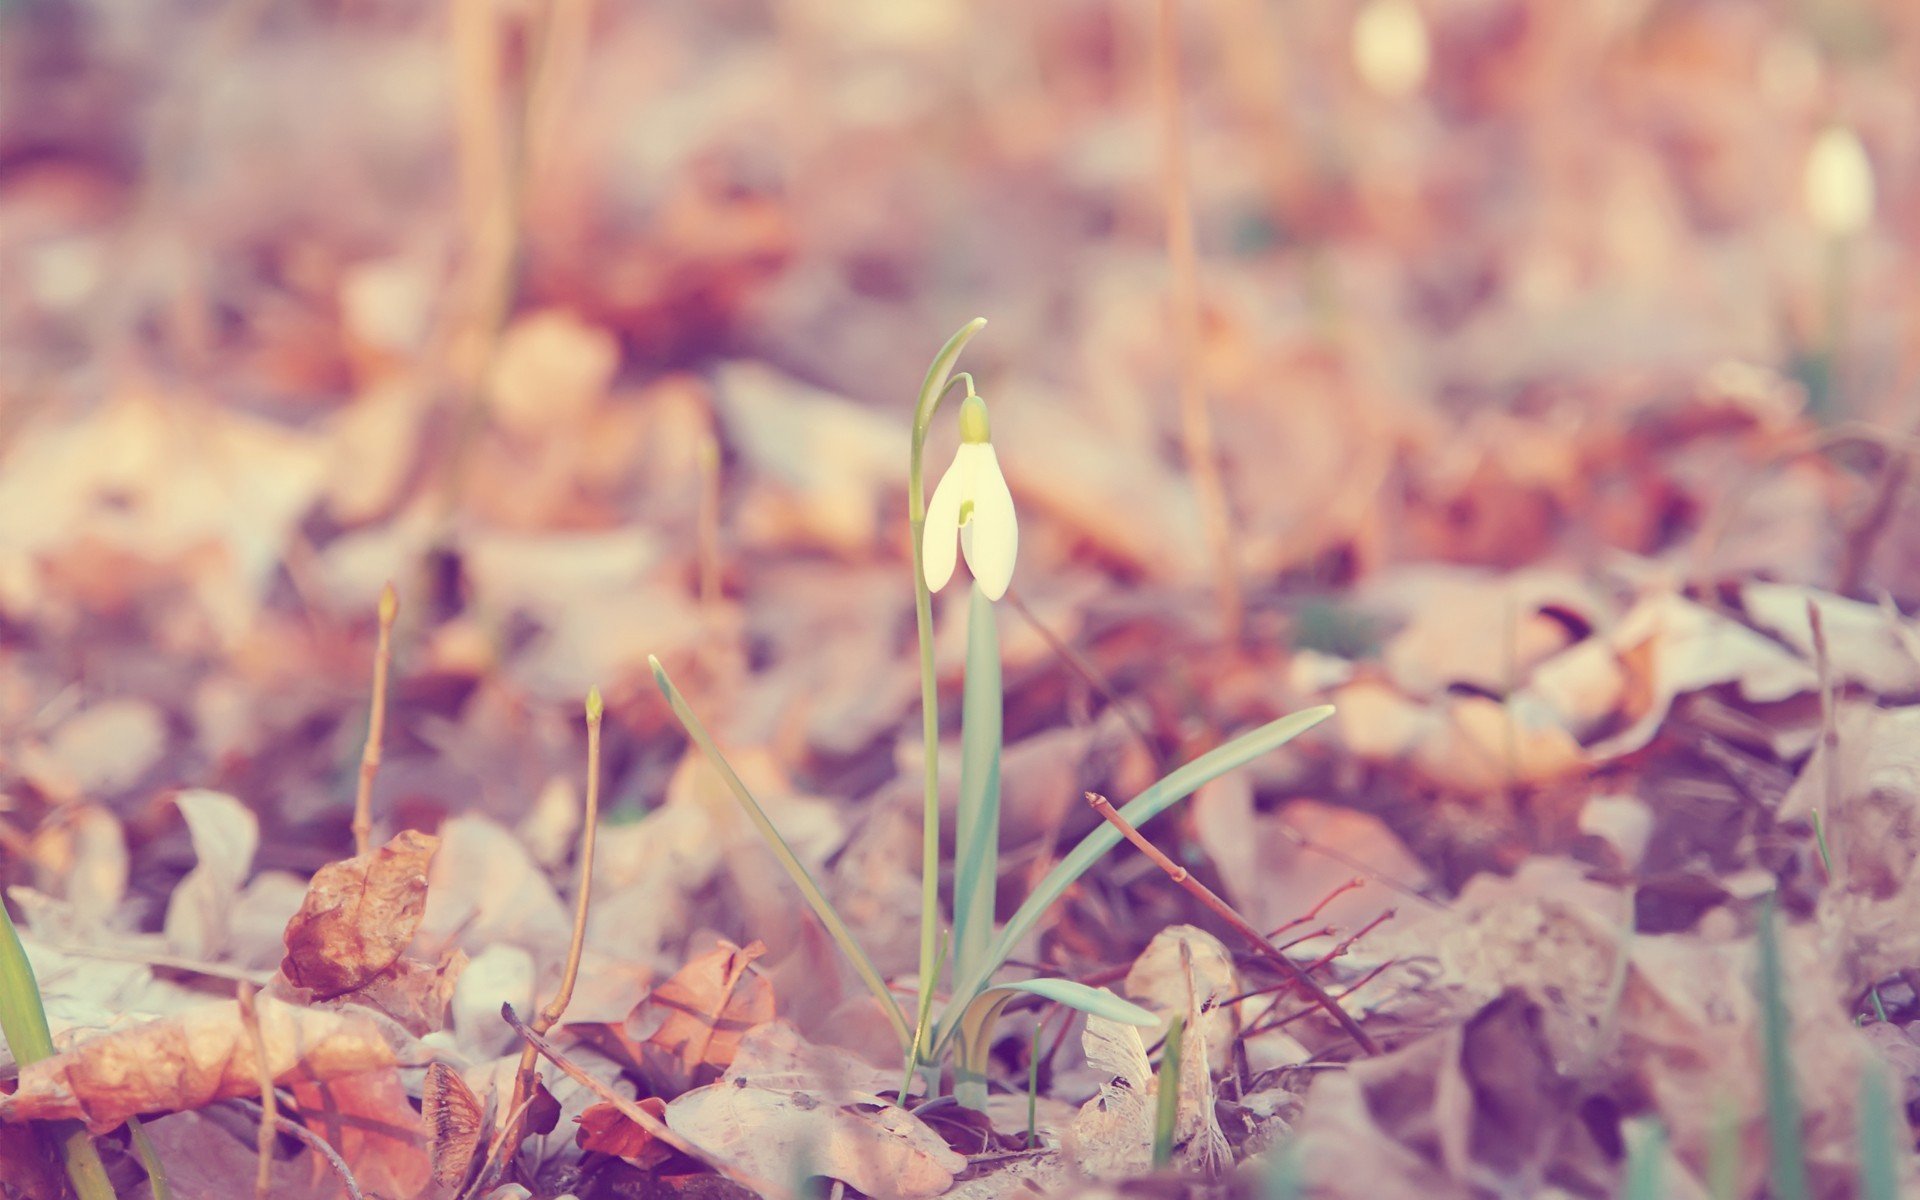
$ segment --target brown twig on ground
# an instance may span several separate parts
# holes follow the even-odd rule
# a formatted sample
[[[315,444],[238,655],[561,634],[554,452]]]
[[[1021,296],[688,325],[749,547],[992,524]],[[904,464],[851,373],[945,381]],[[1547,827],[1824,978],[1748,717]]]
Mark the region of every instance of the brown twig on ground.
[[[1342,882],[1336,886],[1311,907],[1307,912],[1278,926],[1266,935],[1270,939],[1276,937],[1281,933],[1315,919],[1331,902],[1347,892],[1364,886],[1365,882],[1363,878],[1356,877]]]
[[[710,612],[720,602],[722,585],[720,543],[720,450],[711,412],[707,429],[702,433],[697,449],[697,462],[700,479],[697,540],[698,596],[700,604]]]
[[[1107,798],[1097,793],[1089,792],[1084,794],[1092,807],[1169,876],[1242,937],[1260,954],[1287,974],[1370,1056],[1380,1053],[1379,1045],[1304,969],[1287,957],[1221,898],[1160,850],[1117,812]]]
[[[1237,642],[1243,625],[1242,599],[1234,561],[1229,502],[1217,459],[1211,418],[1202,380],[1202,322],[1196,246],[1181,103],[1177,0],[1159,0],[1153,52],[1155,99],[1161,122],[1162,176],[1166,191],[1166,242],[1172,277],[1170,300],[1178,350],[1182,446],[1199,503],[1205,536],[1216,576],[1215,584],[1226,640]]]
[[[255,1196],[260,1200],[266,1200],[271,1191],[271,1165],[277,1104],[272,1073],[255,1003],[256,989],[250,983],[241,983],[237,989],[238,1008],[255,1056],[261,1091],[262,1117],[258,1126]]]
[[[546,1058],[569,1077],[615,1108],[655,1138],[683,1154],[707,1165],[726,1178],[752,1191],[777,1200],[797,1200],[793,1192],[782,1186],[756,1178],[729,1165],[721,1158],[674,1133],[666,1124],[631,1100],[619,1095],[602,1082],[575,1065],[516,1015],[509,1003],[502,1006],[502,1017],[539,1055]]]
[[[1265,1025],[1256,1025],[1246,1030],[1242,1037],[1251,1037],[1280,1028],[1320,1011],[1318,1005],[1309,1005]],[[1337,998],[1343,999],[1350,996],[1385,972],[1400,960],[1391,959],[1380,964],[1349,986],[1340,991]]]
[[[340,1177],[351,1200],[365,1200],[365,1196],[344,1160],[327,1140],[298,1122],[276,1114],[269,1117],[261,1105],[245,1099],[236,1099],[234,1103],[262,1122],[271,1121],[272,1126],[295,1137],[326,1159]]]
[[[1811,632],[1819,691],[1821,752],[1824,764],[1823,783],[1825,809],[1831,815],[1840,803],[1841,775],[1835,689],[1823,617],[1816,603],[1809,598],[1806,606]],[[1825,852],[1822,861],[1832,884],[1833,865],[1828,860],[1833,854],[1833,837],[1823,829],[1822,834]]]
[[[391,636],[398,609],[397,592],[389,582],[382,590],[378,608],[379,628],[375,659],[372,697],[368,729],[361,759],[352,828],[356,856],[364,856],[370,850],[372,787],[381,763],[388,684],[392,653]]]
[[[559,1022],[570,1002],[579,971],[590,901],[593,861],[598,817],[601,740],[604,706],[599,688],[590,689],[585,705],[588,734],[587,787],[579,856],[578,888],[572,932],[561,982],[553,998],[538,1012],[532,1024],[532,1032],[543,1035]],[[532,1096],[538,1083],[536,1050],[531,1041],[521,1056],[511,1108],[519,1108],[526,1098]],[[518,1133],[517,1122],[505,1128],[502,1138],[510,1138]]]

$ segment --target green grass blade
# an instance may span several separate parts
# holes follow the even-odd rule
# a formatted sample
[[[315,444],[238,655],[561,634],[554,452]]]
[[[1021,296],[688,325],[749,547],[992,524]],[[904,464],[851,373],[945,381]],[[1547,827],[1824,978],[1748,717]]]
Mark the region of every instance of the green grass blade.
[[[1051,905],[1122,838],[1113,825],[1104,822],[1090,833],[1044,877],[1005,925],[984,958],[957,979],[952,1005],[942,1019],[936,1050],[954,1030],[964,1006],[986,986],[992,974]],[[1274,721],[1246,733],[1169,773],[1118,810],[1137,829],[1209,781],[1287,743],[1332,715],[1332,706],[1319,706]]]
[[[1628,1153],[1622,1195],[1623,1200],[1663,1200],[1665,1194],[1662,1176],[1667,1140],[1664,1127],[1656,1120],[1644,1119],[1632,1122],[1625,1131]]]
[[[1185,1019],[1183,1015],[1172,1019],[1163,1047],[1162,1061],[1158,1074],[1152,1160],[1156,1170],[1171,1164],[1177,1118],[1180,1087],[1182,1051]]]
[[[1305,1195],[1304,1174],[1301,1149],[1296,1139],[1290,1136],[1285,1142],[1269,1152],[1269,1162],[1263,1173],[1262,1193],[1264,1200],[1298,1200]]]
[[[1740,1148],[1740,1119],[1736,1108],[1726,1095],[1722,1094],[1714,1098],[1711,1120],[1708,1168],[1708,1190],[1711,1200],[1737,1200]]]
[[[54,1048],[44,1006],[33,970],[4,902],[0,902],[0,1030],[17,1064],[24,1066],[53,1056]],[[62,1157],[76,1194],[84,1200],[112,1200],[114,1193],[91,1136],[79,1124],[64,1122],[48,1128],[60,1138]]]
[[[967,1005],[959,1020],[957,1035],[955,1097],[966,1107],[984,1111],[986,1100],[986,1068],[994,1027],[1006,1006],[1021,995],[1034,995],[1079,1011],[1142,1028],[1156,1027],[1160,1020],[1152,1013],[1107,990],[1065,979],[1042,978],[1018,981],[988,989]]]
[[[1805,1200],[1808,1194],[1801,1114],[1790,1054],[1790,1025],[1776,921],[1776,897],[1770,894],[1762,906],[1758,935],[1759,979],[1772,1186],[1773,1200]]]
[[[999,850],[1003,697],[1000,653],[994,605],[975,583],[971,589],[963,712],[960,790],[956,824],[955,852],[953,969],[956,978],[965,978],[986,958],[993,933]]]
[[[852,935],[842,918],[731,767],[656,658],[648,656],[656,683],[686,732],[728,786],[758,831],[882,1008],[898,1036],[903,1053],[911,1052],[914,1038],[912,1028],[879,972]]]
[[[1897,1200],[1899,1189],[1899,1166],[1895,1130],[1897,1121],[1904,1126],[1904,1117],[1897,1116],[1884,1079],[1877,1063],[1872,1063],[1861,1073],[1860,1122],[1861,1195],[1864,1200]]]

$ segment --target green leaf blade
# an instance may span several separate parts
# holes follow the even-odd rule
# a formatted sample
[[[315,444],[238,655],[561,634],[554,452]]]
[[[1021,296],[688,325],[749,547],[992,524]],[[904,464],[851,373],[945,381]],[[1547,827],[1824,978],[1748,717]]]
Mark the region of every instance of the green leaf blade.
[[[994,605],[975,583],[969,597],[969,631],[963,704],[960,794],[956,820],[954,896],[954,977],[967,978],[987,956],[993,934],[1000,828],[1001,770],[1004,707],[1000,653]]]
[[[1319,706],[1272,721],[1238,737],[1164,776],[1119,810],[1136,829],[1211,780],[1300,736],[1332,715],[1333,706]],[[1103,824],[1092,831],[1045,876],[1002,929],[984,959],[957,977],[952,1006],[943,1020],[936,1047],[958,1026],[961,1008],[985,987],[993,972],[1046,911],[1075,882],[1122,839],[1113,825]]]

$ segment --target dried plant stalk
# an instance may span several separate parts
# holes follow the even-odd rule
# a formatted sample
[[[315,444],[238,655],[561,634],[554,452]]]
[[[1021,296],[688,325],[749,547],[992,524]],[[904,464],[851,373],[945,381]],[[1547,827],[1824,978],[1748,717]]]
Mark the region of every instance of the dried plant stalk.
[[[398,610],[397,592],[389,582],[383,589],[378,606],[379,628],[375,659],[373,687],[368,729],[361,759],[352,828],[356,856],[365,856],[370,849],[372,787],[381,764],[388,684],[392,654],[391,637]]]

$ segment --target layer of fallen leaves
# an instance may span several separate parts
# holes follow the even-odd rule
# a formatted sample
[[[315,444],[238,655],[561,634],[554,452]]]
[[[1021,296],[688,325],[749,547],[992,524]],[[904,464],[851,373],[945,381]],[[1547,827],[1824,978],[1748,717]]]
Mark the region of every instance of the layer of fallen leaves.
[[[375,6],[1,5],[0,186],[0,816],[5,873],[60,1048],[0,1092],[0,1187],[53,1196],[62,1185],[25,1119],[85,1121],[126,1190],[140,1185],[121,1124],[140,1115],[180,1197],[230,1198],[252,1186],[261,1085],[372,1194],[453,1196],[507,1124],[521,1044],[499,1015],[551,997],[569,936],[584,687],[609,695],[607,796],[580,984],[554,1042],[590,1085],[551,1070],[506,1195],[701,1194],[817,1173],[870,1195],[1098,1194],[1149,1175],[1161,1034],[1015,1007],[994,1050],[989,1112],[901,1106],[892,1034],[648,688],[645,655],[668,659],[763,804],[904,995],[917,962],[919,721],[901,512],[905,400],[942,333],[978,306],[995,321],[969,352],[1024,521],[1018,612],[1006,609],[1005,891],[1015,896],[1085,829],[1084,789],[1125,796],[1239,728],[1320,701],[1340,715],[1307,741],[1213,783],[1150,832],[1335,992],[1389,1051],[1372,1060],[1130,851],[1101,866],[1014,957],[1109,985],[1187,1029],[1170,1188],[1286,1162],[1311,1195],[1617,1195],[1627,1127],[1658,1121],[1672,1195],[1704,1195],[1709,1161],[1732,1139],[1739,1195],[1759,1190],[1766,1159],[1751,937],[1759,897],[1780,894],[1808,1159],[1816,1196],[1852,1195],[1860,1076],[1875,1072],[1920,1104],[1919,522],[1901,397],[1913,371],[1916,178],[1896,156],[1919,120],[1912,7],[1885,0],[1812,14],[1729,4],[1421,3],[1432,49],[1423,87],[1387,97],[1349,63],[1355,6],[1180,6],[1205,331],[1193,368],[1214,419],[1249,622],[1230,640],[1214,614],[1197,497],[1182,466],[1146,10],[1109,4],[797,2],[767,23],[727,5],[460,4],[457,22]],[[1832,119],[1856,127],[1880,170],[1882,221],[1836,256],[1793,206],[1805,146]],[[365,732],[375,596],[390,578],[405,598],[376,809],[387,843],[346,859],[350,770]],[[328,1156],[290,1135],[269,1146],[273,1195],[343,1195]],[[954,700],[966,623],[943,596],[936,627],[943,698]],[[670,1147],[631,1105],[702,1153]]]

